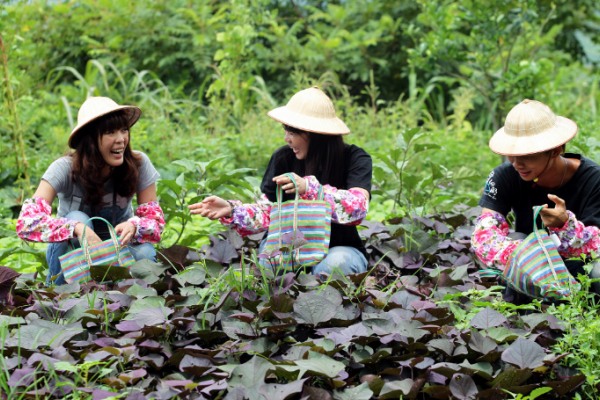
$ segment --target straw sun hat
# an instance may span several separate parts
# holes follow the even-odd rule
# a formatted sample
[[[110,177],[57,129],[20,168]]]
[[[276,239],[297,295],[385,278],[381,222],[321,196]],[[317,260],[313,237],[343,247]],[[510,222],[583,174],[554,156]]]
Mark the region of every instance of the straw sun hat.
[[[329,135],[342,135],[349,134],[350,130],[342,120],[337,117],[333,104],[329,97],[317,87],[312,87],[298,92],[292,96],[286,105],[269,111],[267,115],[281,123],[302,130],[315,133]]]
[[[573,138],[578,131],[577,124],[573,121],[567,118],[555,115],[548,106],[538,101],[526,99],[511,109],[506,118],[504,126],[493,135],[489,142],[489,146],[493,152],[501,155],[512,156],[519,156],[543,152],[561,146]]]
[[[89,97],[81,106],[78,113],[77,125],[72,131],[68,140],[68,144],[71,148],[75,147],[83,128],[88,124],[104,116],[117,111],[124,110],[129,121],[128,126],[129,128],[135,124],[141,115],[141,111],[137,106],[123,105],[119,105],[114,101],[107,97]]]

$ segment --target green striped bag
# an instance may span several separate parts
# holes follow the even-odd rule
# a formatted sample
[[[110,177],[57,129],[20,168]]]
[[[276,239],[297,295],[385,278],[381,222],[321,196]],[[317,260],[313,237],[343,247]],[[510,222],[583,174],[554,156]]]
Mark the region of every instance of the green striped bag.
[[[512,253],[503,273],[499,273],[509,285],[519,292],[535,298],[562,299],[569,298],[576,291],[580,290],[580,285],[569,272],[557,250],[557,245],[545,229],[537,227],[537,222],[542,206],[534,206],[533,232],[526,237]]]
[[[321,188],[317,200],[300,200],[295,180],[292,174],[287,174],[296,188],[294,200],[282,202],[283,196],[281,186],[278,186],[276,191],[277,203],[272,206],[270,217],[270,223],[265,246],[259,256],[264,262],[275,270],[288,269],[295,269],[314,266],[324,259],[329,249],[332,210],[330,204],[324,200],[324,195]]]
[[[84,227],[81,242],[82,246],[58,257],[61,264],[61,269],[65,279],[69,283],[79,282],[80,283],[86,282],[91,280],[90,267],[95,266],[105,266],[107,271],[111,268],[129,267],[136,262],[127,246],[121,246],[118,240],[115,230],[109,222],[100,217],[92,217],[87,221],[96,220],[100,220],[105,222],[108,226],[111,238],[96,244],[88,244],[86,236],[87,223]]]

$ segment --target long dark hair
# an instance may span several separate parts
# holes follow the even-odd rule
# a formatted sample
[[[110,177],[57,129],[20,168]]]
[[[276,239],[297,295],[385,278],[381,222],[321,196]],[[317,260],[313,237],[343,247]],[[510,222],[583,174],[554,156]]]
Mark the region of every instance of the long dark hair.
[[[102,117],[86,125],[78,134],[80,138],[71,157],[73,158],[71,179],[83,187],[85,201],[95,209],[102,206],[100,202],[104,194],[104,185],[106,181],[101,172],[106,165],[99,148],[101,135],[117,130],[129,127],[129,119],[124,111],[118,111]],[[115,192],[123,197],[131,197],[136,193],[139,176],[139,168],[141,164],[141,157],[132,152],[129,140],[124,152],[124,162],[119,166],[112,169],[109,179],[113,180]]]
[[[338,188],[344,188],[345,184],[344,167],[344,161],[345,147],[343,139],[341,135],[329,135],[309,133],[310,137],[309,146],[305,162],[305,175],[315,175],[321,184],[328,184]]]

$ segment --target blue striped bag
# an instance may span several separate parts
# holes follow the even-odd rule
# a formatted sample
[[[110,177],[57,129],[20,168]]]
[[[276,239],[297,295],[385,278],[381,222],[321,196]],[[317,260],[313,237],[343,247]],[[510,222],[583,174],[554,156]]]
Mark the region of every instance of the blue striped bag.
[[[83,283],[91,280],[90,268],[93,266],[104,266],[110,268],[130,267],[136,261],[127,246],[121,246],[118,240],[115,230],[109,222],[100,217],[92,217],[87,221],[96,220],[100,220],[105,222],[108,226],[111,238],[101,242],[91,245],[87,242],[86,233],[87,223],[84,229],[81,240],[81,247],[59,256],[62,272],[66,281],[70,283],[78,282]]]
[[[538,228],[537,222],[542,206],[534,206],[533,232],[527,236],[513,252],[503,273],[504,278],[510,286],[519,292],[535,298],[564,299],[571,297],[574,292],[580,290],[580,285],[569,272],[557,250],[557,245],[545,228]]]
[[[287,174],[296,188],[294,200],[282,202],[283,196],[281,186],[278,186],[276,191],[277,203],[273,205],[270,215],[270,223],[265,245],[259,257],[266,260],[266,264],[271,266],[276,271],[283,269],[295,270],[299,268],[315,266],[324,259],[328,251],[330,242],[332,209],[330,204],[325,199],[321,188],[317,200],[300,200],[295,180],[292,174]]]

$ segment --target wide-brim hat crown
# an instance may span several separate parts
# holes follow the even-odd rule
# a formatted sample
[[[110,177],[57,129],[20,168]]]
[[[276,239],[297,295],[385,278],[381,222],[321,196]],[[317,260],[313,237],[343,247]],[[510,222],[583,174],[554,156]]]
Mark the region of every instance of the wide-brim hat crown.
[[[128,119],[128,127],[131,128],[137,121],[141,115],[141,111],[138,107],[129,105],[119,105],[113,100],[107,97],[99,97],[89,97],[81,106],[78,112],[77,125],[72,131],[69,137],[68,144],[71,148],[74,148],[77,142],[83,127],[96,120],[111,113],[123,110]]]
[[[342,135],[349,134],[350,130],[342,120],[337,117],[333,103],[329,97],[317,87],[312,87],[300,91],[293,95],[286,105],[269,111],[267,115],[281,123],[302,130],[318,134],[335,135]]]
[[[565,144],[575,136],[578,130],[577,124],[570,119],[557,115],[546,105],[538,101],[526,99],[511,109],[506,118],[504,126],[494,133],[489,142],[489,146],[494,153],[507,156],[518,156],[538,153],[553,149]]]

